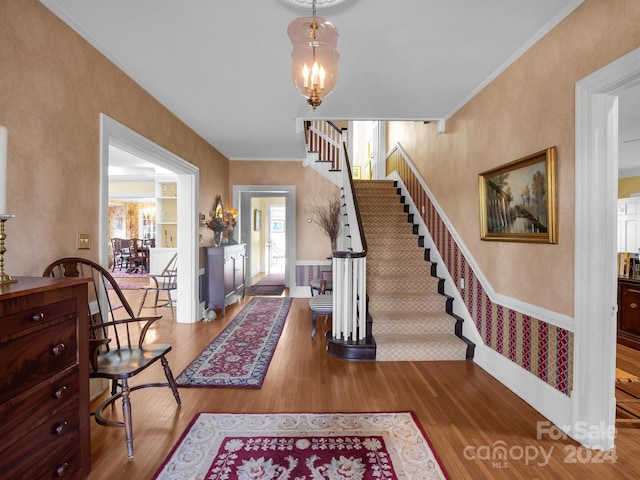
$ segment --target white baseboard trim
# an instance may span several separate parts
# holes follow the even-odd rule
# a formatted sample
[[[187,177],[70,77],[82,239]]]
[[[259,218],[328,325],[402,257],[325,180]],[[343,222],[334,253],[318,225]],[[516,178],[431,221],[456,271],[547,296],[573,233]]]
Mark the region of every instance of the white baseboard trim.
[[[551,422],[568,434],[570,427],[562,427],[569,426],[573,423],[572,414],[572,402],[570,398],[505,357],[484,344],[478,344],[475,349],[474,362],[517,395]]]
[[[295,298],[310,298],[311,296],[310,288],[307,284],[306,286],[293,286],[289,288],[289,296]]]

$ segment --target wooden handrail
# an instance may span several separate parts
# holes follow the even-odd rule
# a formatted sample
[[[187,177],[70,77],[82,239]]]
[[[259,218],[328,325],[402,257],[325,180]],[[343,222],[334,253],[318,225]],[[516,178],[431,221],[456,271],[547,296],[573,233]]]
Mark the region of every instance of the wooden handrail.
[[[352,254],[351,257],[366,257],[367,251],[367,245],[363,230],[357,198],[355,194],[355,189],[347,147],[345,143],[343,143],[344,156],[345,160],[344,164],[347,171],[347,177],[349,181],[349,188],[351,189],[354,205],[354,209],[356,213],[356,218],[358,225],[359,232],[362,248],[362,252],[356,255],[352,252],[345,252]],[[343,258],[347,258],[346,254]],[[343,252],[336,252],[339,253],[345,253]]]

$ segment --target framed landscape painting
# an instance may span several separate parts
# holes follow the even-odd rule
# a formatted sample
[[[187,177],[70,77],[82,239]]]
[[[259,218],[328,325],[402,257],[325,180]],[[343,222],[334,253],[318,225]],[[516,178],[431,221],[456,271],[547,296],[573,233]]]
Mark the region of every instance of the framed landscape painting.
[[[556,180],[556,146],[544,150],[491,170],[479,174],[479,191],[481,238],[483,240],[528,242],[539,243],[557,243]]]

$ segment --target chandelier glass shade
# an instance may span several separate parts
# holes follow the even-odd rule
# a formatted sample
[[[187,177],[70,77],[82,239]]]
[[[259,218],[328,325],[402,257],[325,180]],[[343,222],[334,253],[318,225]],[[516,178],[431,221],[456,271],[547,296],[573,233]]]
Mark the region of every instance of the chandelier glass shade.
[[[322,103],[322,99],[330,93],[337,83],[338,75],[339,54],[337,50],[338,30],[332,23],[321,17],[315,16],[315,7],[313,16],[297,18],[289,24],[287,32],[293,46],[292,55],[292,77],[294,85],[307,99],[307,103],[314,109]]]

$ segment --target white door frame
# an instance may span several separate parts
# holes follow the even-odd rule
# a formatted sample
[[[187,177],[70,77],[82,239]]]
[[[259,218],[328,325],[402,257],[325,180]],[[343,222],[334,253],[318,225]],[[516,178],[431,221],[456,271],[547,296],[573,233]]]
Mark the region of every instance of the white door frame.
[[[568,433],[583,444],[592,448],[608,449],[614,446],[615,418],[615,387],[617,288],[616,236],[618,163],[618,105],[617,94],[622,90],[640,82],[640,48],[624,56],[576,83],[575,146],[575,291],[574,315],[575,319],[573,387],[571,394],[573,417]]]
[[[247,256],[251,256],[251,242],[245,240],[251,238],[252,213],[251,208],[251,197],[284,197],[286,209],[286,224],[285,237],[286,241],[285,264],[285,284],[290,290],[290,295],[294,296],[296,273],[296,187],[292,185],[233,185],[233,203],[239,211],[238,221],[240,232],[240,241],[247,244]],[[249,257],[247,265],[251,265]]]
[[[109,144],[113,145],[146,160],[176,173],[177,177],[177,186],[180,193],[177,200],[178,229],[177,234],[177,241],[180,246],[178,258],[178,286],[176,298],[176,320],[182,323],[194,323],[201,319],[199,277],[199,257],[198,252],[199,242],[197,216],[199,201],[199,169],[181,158],[106,115],[101,113],[100,118],[101,129],[100,150],[100,163],[101,167],[100,180],[99,243],[99,261],[101,265],[108,265],[109,243],[108,218]]]

